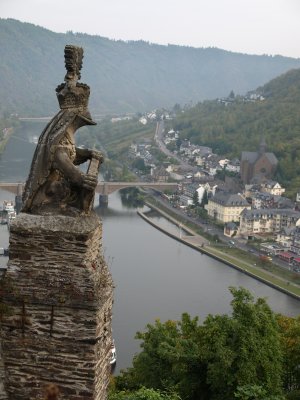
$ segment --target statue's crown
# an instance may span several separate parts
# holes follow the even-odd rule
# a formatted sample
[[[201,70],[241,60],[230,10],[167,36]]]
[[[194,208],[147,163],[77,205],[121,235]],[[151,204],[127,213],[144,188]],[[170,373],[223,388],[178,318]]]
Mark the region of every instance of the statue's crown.
[[[90,88],[88,85],[81,83],[76,83],[76,85],[70,85],[67,83],[63,83],[56,88],[58,101],[61,109],[77,108],[82,109],[87,108],[89,99],[90,92]]]
[[[65,83],[60,84],[56,89],[58,101],[61,109],[78,108],[87,108],[90,93],[90,89],[88,85],[81,83],[76,82],[81,78],[80,71],[82,67],[83,54],[83,50],[81,47],[70,45],[66,45],[64,50],[65,64],[67,72],[64,79]]]

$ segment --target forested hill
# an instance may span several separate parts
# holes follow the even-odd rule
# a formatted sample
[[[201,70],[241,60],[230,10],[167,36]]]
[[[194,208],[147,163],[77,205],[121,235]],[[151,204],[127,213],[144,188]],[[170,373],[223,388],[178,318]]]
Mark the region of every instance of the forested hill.
[[[166,46],[151,44],[142,41],[134,42],[113,41],[99,36],[72,33],[58,34],[37,26],[10,19],[0,19],[0,111],[16,112],[22,115],[49,115],[57,111],[57,105],[54,88],[62,81],[65,73],[63,54],[65,44],[73,44],[83,46],[85,53],[82,77],[82,81],[91,85],[91,109],[93,113],[144,111],[156,107],[168,107],[177,103],[184,104],[224,96],[231,91],[242,94],[293,68],[300,68],[300,60],[278,56],[259,56],[234,53],[214,48],[199,49],[172,45]]]
[[[257,150],[262,136],[265,138],[269,151],[274,152],[279,160],[278,179],[291,190],[294,191],[300,187],[300,69],[295,69],[284,74],[266,84],[255,91],[256,95],[262,95],[265,99],[250,102],[241,97],[236,97],[233,102],[226,105],[216,100],[203,102],[181,114],[176,120],[172,121],[173,127],[181,132],[180,138],[187,138],[196,143],[211,146],[215,152],[230,157],[235,156],[240,157],[242,150],[253,151]]]

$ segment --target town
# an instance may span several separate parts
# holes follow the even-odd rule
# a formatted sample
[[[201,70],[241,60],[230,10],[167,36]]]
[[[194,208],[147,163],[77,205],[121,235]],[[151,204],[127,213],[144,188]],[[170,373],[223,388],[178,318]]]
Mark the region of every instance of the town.
[[[257,250],[261,260],[270,261],[273,256],[284,262],[279,262],[279,266],[285,264],[296,273],[300,272],[300,192],[294,200],[284,196],[285,189],[278,181],[274,180],[278,161],[275,155],[268,151],[264,138],[258,143],[256,152],[242,151],[240,159],[236,158],[230,160],[212,152],[210,147],[191,144],[188,140],[180,140],[180,132],[173,129],[165,130],[165,121],[173,120],[169,112],[159,114],[155,135],[155,145],[149,140],[140,140],[130,145],[128,152],[128,156],[134,166],[134,172],[141,179],[148,182],[178,182],[176,193],[166,192],[163,196],[164,200],[190,217],[223,229],[222,236],[233,239],[237,242],[252,244]],[[158,162],[152,154],[153,147],[157,147],[168,157],[168,161]],[[158,119],[155,110],[140,117],[140,123],[145,124],[149,121]]]

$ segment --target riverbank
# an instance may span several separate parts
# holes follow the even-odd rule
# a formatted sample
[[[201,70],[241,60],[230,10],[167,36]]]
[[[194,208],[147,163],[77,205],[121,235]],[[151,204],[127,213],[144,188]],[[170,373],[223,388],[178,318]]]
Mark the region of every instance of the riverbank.
[[[219,261],[248,275],[255,279],[300,301],[300,286],[292,282],[287,281],[280,277],[275,275],[269,271],[263,270],[252,264],[240,258],[228,253],[227,248],[219,249],[211,244],[207,239],[198,234],[192,229],[177,220],[166,212],[151,203],[147,202],[145,204],[182,229],[189,233],[189,236],[177,234],[170,232],[158,224],[152,219],[147,217],[144,212],[138,211],[139,216],[143,218],[145,221],[174,239],[179,241],[188,246]]]

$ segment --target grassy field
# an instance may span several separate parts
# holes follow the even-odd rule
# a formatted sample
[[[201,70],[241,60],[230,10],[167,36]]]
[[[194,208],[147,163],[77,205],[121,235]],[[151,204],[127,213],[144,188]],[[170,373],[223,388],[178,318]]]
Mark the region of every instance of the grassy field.
[[[299,296],[300,296],[300,287],[299,285],[300,277],[287,270],[281,268],[271,263],[267,266],[262,266],[262,263],[257,263],[257,258],[253,256],[253,260],[249,259],[246,255],[249,253],[236,249],[235,255],[231,254],[231,252],[224,249],[221,251],[215,247],[210,247],[205,249],[215,256],[220,257],[224,260],[230,263],[234,264],[241,269],[249,273],[288,291]]]

